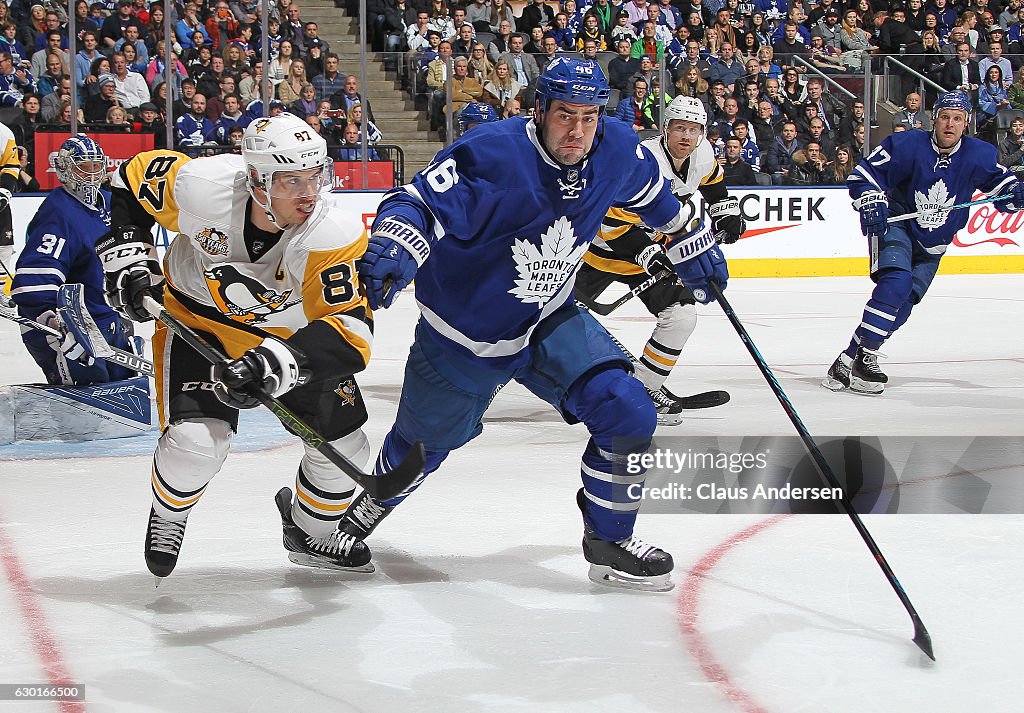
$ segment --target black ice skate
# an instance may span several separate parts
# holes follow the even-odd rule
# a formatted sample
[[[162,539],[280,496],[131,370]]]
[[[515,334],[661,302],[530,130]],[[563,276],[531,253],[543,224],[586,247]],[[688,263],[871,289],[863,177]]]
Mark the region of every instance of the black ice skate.
[[[364,491],[359,495],[346,512],[339,527],[340,530],[361,540],[365,540],[377,526],[394,508],[378,504]]]
[[[673,558],[670,554],[633,536],[618,542],[602,540],[585,524],[582,545],[585,558],[591,565],[588,577],[594,582],[606,586],[636,590],[658,592],[670,591],[674,585],[671,581],[670,574],[674,566]],[[582,511],[584,495],[582,488],[578,493],[577,499]]]
[[[357,573],[374,573],[370,549],[359,539],[336,529],[327,536],[320,538],[310,536],[294,523],[291,515],[292,493],[289,488],[282,488],[278,493],[275,500],[281,516],[283,528],[283,545],[289,553],[288,557],[291,562],[305,566]]]
[[[647,388],[647,392],[655,405],[657,412],[657,423],[661,425],[678,425],[682,420],[683,404],[676,398],[668,393],[666,389],[662,388],[657,390]]]
[[[168,520],[156,513],[155,509],[151,508],[146,534],[145,553],[145,558],[147,566],[151,573],[159,578],[165,578],[173,571],[176,565],[183,539],[187,519],[179,522]]]
[[[840,354],[830,368],[826,377],[821,385],[833,391],[849,391],[853,393],[868,395],[880,395],[888,378],[877,369],[877,352],[869,352],[859,347],[856,360],[851,358],[844,352]]]

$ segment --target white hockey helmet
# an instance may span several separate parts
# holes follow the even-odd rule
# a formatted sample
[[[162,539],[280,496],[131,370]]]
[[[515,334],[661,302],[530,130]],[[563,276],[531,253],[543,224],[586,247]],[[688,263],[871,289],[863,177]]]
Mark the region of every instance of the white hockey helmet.
[[[278,116],[257,118],[250,123],[243,134],[241,148],[247,175],[247,186],[254,200],[266,211],[269,218],[276,223],[270,207],[270,199],[274,197],[289,198],[303,198],[316,195],[333,186],[333,161],[328,157],[326,140],[296,115],[286,113]],[[265,194],[265,203],[256,194],[257,188]]]
[[[706,133],[707,121],[707,112],[702,102],[695,97],[677,96],[664,108],[663,133],[667,131],[672,120],[681,120],[696,123],[701,126],[701,141]]]

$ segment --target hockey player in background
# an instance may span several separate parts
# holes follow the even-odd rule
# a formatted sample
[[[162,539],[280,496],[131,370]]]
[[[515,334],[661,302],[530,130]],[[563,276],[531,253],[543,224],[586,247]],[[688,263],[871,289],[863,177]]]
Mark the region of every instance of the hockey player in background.
[[[107,177],[105,156],[100,146],[84,133],[66,139],[54,157],[55,174],[61,185],[49,193],[28,225],[25,246],[19,256],[11,295],[21,315],[49,327],[65,332],[63,339],[37,330],[23,330],[22,338],[30,354],[42,370],[48,383],[80,386],[135,378],[135,372],[111,362],[93,359],[66,329],[58,315],[58,289],[65,283],[82,283],[87,308],[108,343],[115,348],[130,350],[131,328],[104,301],[102,268],[93,250],[94,242],[110,228],[109,204],[110,195],[102,186]]]
[[[946,210],[949,206],[970,201],[977,190],[1006,198],[993,204],[1001,212],[1014,212],[1024,209],[1024,187],[1009,170],[998,163],[994,145],[965,135],[973,108],[968,96],[958,90],[942,94],[933,106],[933,131],[909,131],[890,135],[855,167],[847,181],[855,210],[859,212],[862,231],[869,241],[870,276],[875,286],[850,343],[832,365],[822,385],[834,391],[848,390],[864,394],[881,394],[888,379],[877,364],[881,344],[906,322],[914,306],[923,298],[936,273],[940,260],[958,230],[967,224],[969,208]],[[929,211],[919,217],[889,224],[890,210],[902,213]]]
[[[584,263],[576,278],[576,295],[584,304],[591,303],[613,282],[620,282],[633,289],[648,277],[642,266],[646,254],[657,249],[650,240],[664,244],[674,262],[680,258],[673,245],[684,244],[694,236],[712,233],[719,242],[728,244],[737,241],[745,230],[737,199],[729,194],[712,146],[705,139],[707,115],[701,100],[679,96],[665,108],[662,135],[641,142],[655,158],[673,191],[687,211],[687,232],[667,243],[664,234],[652,233],[634,213],[613,207],[605,217],[597,237],[582,259]],[[659,424],[674,425],[681,422],[684,401],[663,386],[696,324],[695,299],[690,290],[676,280],[663,279],[638,295],[652,315],[657,316],[657,324],[636,364],[636,375],[644,384],[657,409]],[[703,221],[698,202],[691,199],[698,190],[708,206],[710,224]]]
[[[17,189],[17,182],[20,171],[20,164],[15,137],[7,126],[0,122],[0,262],[5,267],[0,272],[0,292],[5,292],[10,287],[8,271],[13,271],[14,266],[12,262],[14,239],[11,203],[12,195]]]
[[[324,140],[293,114],[256,119],[244,131],[241,156],[228,154],[196,159],[168,151],[145,152],[124,163],[113,178],[112,222],[115,228],[95,245],[106,272],[107,300],[136,322],[152,319],[141,304],[145,295],[162,298],[165,310],[224,350],[233,361],[215,368],[158,322],[153,340],[159,414],[163,430],[153,459],[151,508],[145,542],[146,564],[156,577],[167,577],[176,565],[188,516],[227,456],[240,409],[258,406],[254,388],[276,396],[358,466],[369,458],[369,446],[361,427],[368,416],[353,374],[366,368],[372,341],[372,323],[354,266],[366,249],[365,231],[359,217],[325,205],[319,193],[332,185],[333,169]],[[276,494],[290,560],[299,564],[351,571],[372,572],[368,547],[336,528],[353,494],[353,482],[314,448],[307,446],[297,472],[295,498],[287,487]],[[150,234],[154,222],[177,234],[168,249],[162,274]]]
[[[630,375],[630,362],[590,314],[577,308],[573,299],[573,273],[612,204],[637,213],[648,225],[673,236],[683,227],[684,211],[660,174],[657,163],[626,124],[601,117],[611,91],[595,61],[555,57],[538,80],[535,119],[516,118],[480,126],[442,152],[407,185],[388,193],[379,208],[360,273],[372,307],[387,307],[414,278],[421,316],[407,365],[396,423],[384,441],[376,466],[378,471],[400,461],[416,440],[426,447],[425,475],[436,469],[447,455],[482,432],[482,417],[499,388],[513,379],[556,408],[568,423],[584,422],[591,435],[581,466],[583,485],[576,498],[584,519],[583,550],[595,582],[661,591],[670,588],[671,555],[633,535],[641,494],[612,472],[631,455],[645,451],[656,427],[656,411],[641,383]],[[697,236],[680,249],[688,257],[680,268],[693,288],[707,288],[710,278],[726,283],[726,264],[712,238]],[[408,494],[380,503],[361,495],[346,516],[342,528],[363,538]],[[652,254],[647,266],[653,272],[673,268],[664,252]],[[627,483],[642,484],[643,473],[631,474]]]

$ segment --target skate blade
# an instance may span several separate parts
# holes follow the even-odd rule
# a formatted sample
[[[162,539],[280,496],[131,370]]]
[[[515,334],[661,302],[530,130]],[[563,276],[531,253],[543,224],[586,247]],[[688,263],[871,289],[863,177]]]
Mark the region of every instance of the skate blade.
[[[841,381],[826,377],[821,383],[821,386],[835,392],[845,392],[867,396],[878,396],[883,394],[884,390],[884,385],[871,382],[864,382],[860,380],[854,380],[849,387],[845,386]]]
[[[657,424],[671,426],[679,425],[683,419],[682,414],[663,414],[659,413],[657,416]]]
[[[308,567],[343,572],[359,574],[370,574],[375,572],[375,568],[372,562],[363,565],[352,567],[344,567],[340,566],[318,557],[302,553],[288,553],[288,559],[293,563]]]
[[[613,588],[626,589],[634,591],[665,592],[672,590],[674,586],[669,573],[663,575],[649,576],[642,576],[630,575],[605,565],[591,564],[588,576],[593,583]]]

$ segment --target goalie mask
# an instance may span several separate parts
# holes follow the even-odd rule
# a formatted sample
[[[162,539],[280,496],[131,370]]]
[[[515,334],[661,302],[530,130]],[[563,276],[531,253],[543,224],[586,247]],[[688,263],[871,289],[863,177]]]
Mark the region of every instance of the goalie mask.
[[[258,118],[248,125],[242,139],[242,155],[246,170],[248,190],[254,201],[266,212],[267,216],[275,225],[279,224],[271,208],[274,197],[285,200],[318,198],[320,193],[331,188],[333,184],[333,162],[328,158],[326,141],[305,122],[292,114],[282,114],[275,117]]]
[[[98,201],[100,188],[107,177],[105,156],[102,149],[96,141],[84,134],[79,134],[64,141],[53,160],[53,164],[58,179],[68,193],[90,208],[96,207]]]

